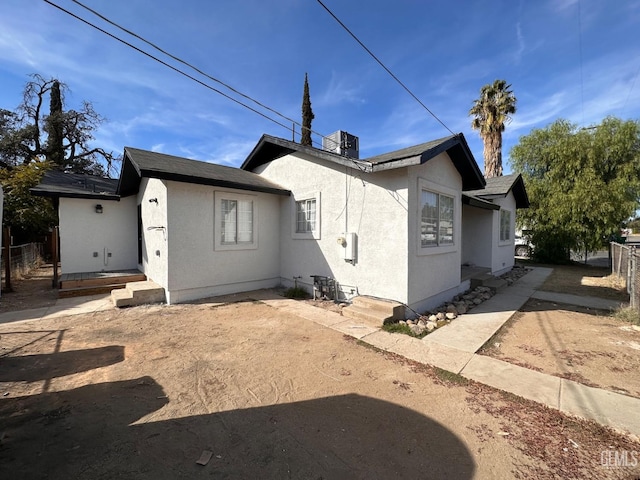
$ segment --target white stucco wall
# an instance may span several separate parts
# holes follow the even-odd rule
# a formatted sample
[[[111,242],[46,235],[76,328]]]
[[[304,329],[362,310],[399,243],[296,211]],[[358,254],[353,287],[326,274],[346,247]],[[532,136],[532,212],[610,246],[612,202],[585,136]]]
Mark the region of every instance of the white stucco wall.
[[[473,266],[488,268],[492,268],[492,263],[494,231],[494,211],[477,208],[467,205],[463,205],[462,210],[462,264],[467,264]]]
[[[146,275],[148,279],[153,281],[167,289],[168,285],[168,258],[169,260],[167,217],[168,194],[165,180],[142,178],[137,197],[137,203],[141,206],[142,218],[142,262],[139,267]],[[137,204],[136,206],[136,224],[134,230],[136,236],[135,243],[137,262]],[[157,203],[148,201],[151,199],[157,199]]]
[[[168,250],[167,302],[176,303],[209,296],[220,295],[276,286],[280,283],[279,273],[280,261],[279,239],[280,219],[280,195],[252,192],[167,181],[167,228]],[[216,245],[215,236],[220,234],[219,224],[215,222],[215,200],[219,202],[221,198],[236,198],[236,195],[253,201],[254,245],[247,247],[232,248]],[[146,235],[160,233],[144,231]]]
[[[492,274],[497,276],[510,270],[515,265],[514,248],[515,223],[516,215],[516,201],[511,191],[505,198],[494,199],[493,202],[500,205],[501,209],[505,209],[511,211],[511,223],[510,240],[503,242],[500,241],[500,210],[495,210],[493,220],[493,236],[494,240],[493,244],[492,265]]]
[[[60,198],[59,214],[61,269],[62,273],[70,273],[112,271],[137,268],[136,218],[136,198],[132,196],[117,201],[107,200]],[[95,204],[102,204],[103,214],[96,213]]]
[[[462,240],[461,217],[461,198],[462,178],[445,152],[422,165],[410,167],[408,171],[409,192],[408,217],[407,257],[408,267],[408,305],[419,312],[432,308],[456,295],[462,288],[460,284]],[[423,188],[430,191],[454,197],[454,245],[422,248],[420,238],[421,206],[421,192]]]
[[[282,198],[280,202],[281,221],[280,228],[280,275],[284,285],[293,285],[293,277],[300,277],[297,284],[304,285],[310,292],[312,283],[311,275],[330,276],[338,281],[348,298],[356,293],[407,302],[407,215],[408,195],[406,170],[402,169],[365,175],[356,167],[345,167],[297,153],[282,157],[258,168],[256,172],[291,190],[294,195],[290,198]],[[295,201],[315,196],[320,191],[320,229],[318,238],[296,238],[293,225]],[[357,233],[357,258],[355,264],[344,261],[345,248],[337,242],[345,233]]]

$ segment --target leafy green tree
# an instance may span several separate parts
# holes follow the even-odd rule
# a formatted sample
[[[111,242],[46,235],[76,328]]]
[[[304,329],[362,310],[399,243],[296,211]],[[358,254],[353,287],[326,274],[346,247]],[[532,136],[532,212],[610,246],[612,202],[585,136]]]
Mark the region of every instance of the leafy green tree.
[[[46,171],[50,168],[50,164],[45,161],[35,160],[28,163],[7,168],[0,169],[0,180],[4,194],[3,224],[12,226],[12,233],[18,238],[25,241],[30,241],[47,232],[49,228],[57,223],[56,213],[51,202],[45,198],[31,195],[29,189],[37,185]]]
[[[484,85],[481,89],[479,98],[474,101],[473,107],[469,110],[469,115],[473,117],[472,128],[478,130],[484,144],[483,154],[484,158],[484,168],[485,178],[502,176],[502,133],[505,129],[505,124],[511,121],[511,115],[516,112],[516,98],[505,80],[496,80],[491,84]]]
[[[312,111],[310,97],[308,79],[307,74],[305,74],[305,78],[303,94],[302,111],[302,120],[301,145],[312,146],[311,129],[312,121],[315,117]]]
[[[80,110],[64,110],[64,92],[67,87],[56,79],[47,79],[35,73],[25,87],[22,103],[13,111],[0,108],[0,161],[5,165],[27,164],[33,161],[46,159],[51,161],[54,167],[67,172],[105,175],[118,159],[112,153],[100,148],[92,148],[88,145],[94,138],[94,132],[104,120],[94,109],[90,102],[84,101]],[[43,106],[48,95],[50,99],[50,111],[48,116]]]
[[[529,209],[520,211],[518,221],[520,225],[532,230],[532,242],[535,246],[535,253],[539,260],[556,262],[567,261],[571,250],[584,253],[596,250],[612,235],[618,233],[623,223],[633,215],[639,204],[640,192],[640,122],[609,117],[595,127],[581,129],[565,120],[559,120],[542,129],[536,129],[520,139],[519,144],[512,148],[510,155],[514,171],[523,174],[531,204]]]

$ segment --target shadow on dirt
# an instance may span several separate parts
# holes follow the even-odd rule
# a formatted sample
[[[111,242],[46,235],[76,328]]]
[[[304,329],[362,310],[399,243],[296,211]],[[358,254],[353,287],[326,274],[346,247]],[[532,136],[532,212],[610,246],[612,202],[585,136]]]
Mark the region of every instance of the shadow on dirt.
[[[128,381],[97,384],[66,391],[0,400],[0,431],[5,433],[0,448],[0,478],[135,478],[294,478],[298,479],[343,478],[445,478],[468,479],[473,477],[475,466],[472,456],[461,440],[440,424],[409,409],[387,402],[354,394],[180,418],[166,419],[169,411],[163,412],[163,420],[135,423],[143,417],[181,400],[166,398],[161,386],[149,376]],[[196,461],[205,449],[214,453],[207,466],[196,465]]]
[[[20,381],[33,382],[41,380],[45,380],[87,371],[115,364],[125,360],[125,346],[110,346],[52,353],[5,357],[0,359],[0,382],[15,382]]]

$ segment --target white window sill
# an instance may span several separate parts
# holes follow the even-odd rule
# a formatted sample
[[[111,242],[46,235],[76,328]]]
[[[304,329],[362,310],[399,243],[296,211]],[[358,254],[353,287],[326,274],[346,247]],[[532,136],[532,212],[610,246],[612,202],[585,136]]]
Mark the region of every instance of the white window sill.
[[[417,254],[419,256],[435,255],[453,253],[457,251],[457,247],[455,245],[435,246],[427,247],[423,247],[420,245],[418,249]]]

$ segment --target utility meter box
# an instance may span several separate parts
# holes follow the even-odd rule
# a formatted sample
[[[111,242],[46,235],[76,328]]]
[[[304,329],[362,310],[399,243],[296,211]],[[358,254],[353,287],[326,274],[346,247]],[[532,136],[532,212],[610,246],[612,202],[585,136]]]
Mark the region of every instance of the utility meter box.
[[[357,233],[345,233],[343,235],[344,241],[343,245],[344,251],[344,257],[345,261],[351,263],[355,265],[357,258]]]

